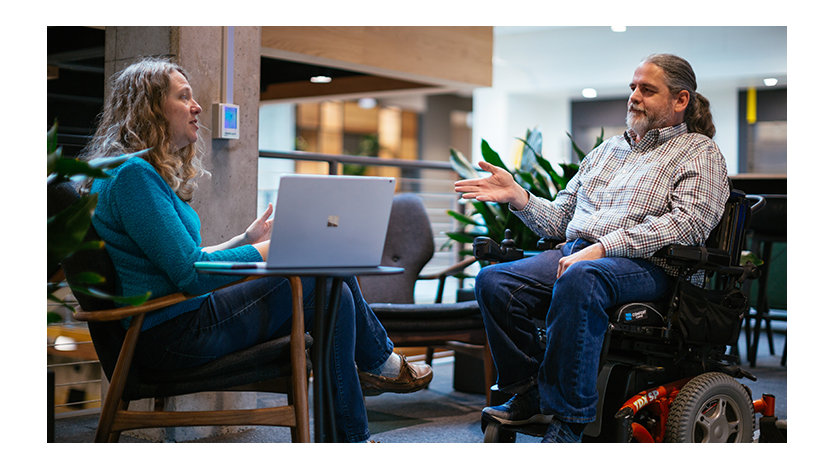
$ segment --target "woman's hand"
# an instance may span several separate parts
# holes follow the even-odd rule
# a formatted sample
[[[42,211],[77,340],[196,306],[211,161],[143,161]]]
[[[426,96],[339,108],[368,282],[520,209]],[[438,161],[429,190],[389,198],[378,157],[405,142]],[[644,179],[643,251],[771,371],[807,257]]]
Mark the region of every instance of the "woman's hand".
[[[528,193],[515,181],[510,173],[503,169],[483,161],[478,163],[482,169],[491,173],[489,177],[456,181],[454,187],[455,191],[461,193],[464,199],[475,199],[482,202],[487,201],[501,203],[509,202],[515,209],[523,209],[527,204],[529,197]]]
[[[243,235],[243,244],[254,244],[269,240],[271,235],[273,219],[269,219],[273,211],[272,203],[270,203],[264,213],[251,224],[246,230]]]
[[[257,246],[263,242],[268,242],[271,236],[273,220],[268,220],[274,210],[271,202],[263,214],[250,225],[243,234],[240,234],[225,242],[217,245],[202,248],[202,251],[208,253],[237,247],[250,244],[256,246],[261,253],[262,249]],[[266,243],[267,250],[269,244]]]

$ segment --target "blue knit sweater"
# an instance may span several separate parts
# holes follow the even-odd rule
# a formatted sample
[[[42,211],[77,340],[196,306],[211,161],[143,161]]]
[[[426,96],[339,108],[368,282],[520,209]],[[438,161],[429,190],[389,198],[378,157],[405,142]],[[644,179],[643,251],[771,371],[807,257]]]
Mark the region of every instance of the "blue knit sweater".
[[[233,277],[198,274],[193,266],[195,261],[217,260],[226,261],[263,261],[258,252],[251,244],[210,253],[201,250],[200,223],[198,215],[189,205],[181,200],[148,162],[139,157],[134,157],[109,172],[112,178],[94,180],[91,191],[99,196],[92,223],[103,240],[117,272],[119,294],[127,296],[140,295],[150,291],[152,299],[180,291],[200,296],[147,314],[142,330],[149,328],[199,306],[211,290],[239,278]]]

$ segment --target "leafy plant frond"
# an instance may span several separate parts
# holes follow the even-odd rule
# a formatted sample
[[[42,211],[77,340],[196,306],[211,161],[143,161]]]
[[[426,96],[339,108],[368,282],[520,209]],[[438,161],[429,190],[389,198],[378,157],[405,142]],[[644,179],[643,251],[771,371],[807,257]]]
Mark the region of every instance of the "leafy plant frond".
[[[93,212],[97,202],[97,194],[84,194],[76,201],[57,213],[47,217],[47,272],[54,272],[63,260],[78,251],[104,248],[103,242],[84,240],[90,226]],[[85,180],[110,177],[104,170],[120,165],[127,159],[145,154],[149,149],[118,156],[100,158],[89,161],[63,157],[62,148],[58,146],[58,125],[56,120],[47,132],[47,186],[71,180]],[[149,298],[150,294],[128,297],[113,296],[91,287],[102,283],[104,279],[101,275],[91,272],[84,272],[66,280],[75,291],[129,305],[139,305]],[[66,284],[47,282],[47,299],[55,303],[74,311],[73,306],[56,297],[54,293]],[[62,317],[54,312],[47,312],[47,321],[60,321]]]
[[[481,140],[481,150],[484,160],[511,173],[515,180],[533,195],[552,200],[560,190],[564,189],[568,182],[578,172],[578,165],[571,163],[561,163],[555,168],[542,154],[542,133],[537,129],[527,131],[525,138],[517,138],[523,143],[522,156],[518,169],[510,169],[484,139]],[[515,244],[522,249],[534,249],[539,238],[517,217],[513,216],[507,204],[488,203],[472,200],[471,205],[472,210],[464,216],[450,210],[449,215],[465,226],[477,226],[486,230],[485,235],[501,243],[506,229],[513,231]],[[456,172],[463,178],[468,179],[482,177],[477,169],[457,150],[451,149],[451,163]],[[451,242],[470,243],[477,235],[461,232],[447,232],[450,242],[444,243],[443,247],[451,246]],[[585,158],[586,153],[575,144],[571,135],[568,133],[572,146],[579,156],[580,161]],[[603,141],[602,129],[594,147]],[[475,215],[479,215],[483,222],[477,220]]]

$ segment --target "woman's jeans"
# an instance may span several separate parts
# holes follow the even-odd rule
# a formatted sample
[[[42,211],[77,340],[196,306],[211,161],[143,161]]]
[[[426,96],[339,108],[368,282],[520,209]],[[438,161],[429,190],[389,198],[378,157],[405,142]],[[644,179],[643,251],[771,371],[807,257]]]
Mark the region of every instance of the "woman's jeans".
[[[556,275],[558,260],[591,244],[587,241],[577,240],[568,243],[560,249],[546,251],[538,255],[516,261],[488,266],[479,271],[475,286],[476,297],[483,314],[487,336],[497,370],[499,390],[509,393],[523,393],[537,383],[542,413],[555,415],[560,420],[571,423],[586,423],[595,420],[598,397],[596,383],[600,356],[608,321],[607,308],[633,301],[651,301],[664,297],[673,279],[648,260],[608,257],[596,260],[578,262],[569,267],[557,281]],[[534,319],[544,320],[546,337],[543,350]]]
[[[266,277],[242,283],[213,292],[197,310],[183,314],[141,333],[135,358],[141,366],[163,369],[171,369],[195,366],[280,336],[289,335],[292,315],[290,283],[283,277]],[[330,370],[334,391],[338,441],[356,442],[367,440],[370,436],[363,397],[356,369],[367,371],[380,367],[393,351],[393,344],[388,338],[386,331],[363,298],[356,279],[351,277],[343,283],[335,327]],[[315,279],[303,277],[305,328],[310,331],[314,317],[315,301]]]

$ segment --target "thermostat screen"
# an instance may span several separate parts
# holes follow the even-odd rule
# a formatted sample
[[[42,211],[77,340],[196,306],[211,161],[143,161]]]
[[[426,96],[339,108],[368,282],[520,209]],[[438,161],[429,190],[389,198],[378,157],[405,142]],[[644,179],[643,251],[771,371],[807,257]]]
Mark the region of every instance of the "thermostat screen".
[[[237,117],[238,109],[234,107],[224,107],[224,127],[227,129],[237,129]]]

